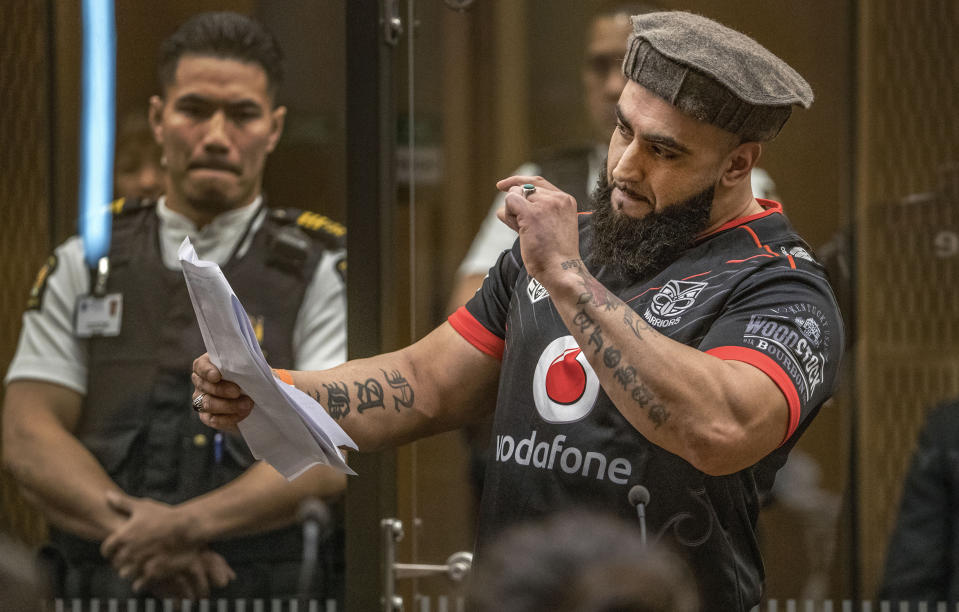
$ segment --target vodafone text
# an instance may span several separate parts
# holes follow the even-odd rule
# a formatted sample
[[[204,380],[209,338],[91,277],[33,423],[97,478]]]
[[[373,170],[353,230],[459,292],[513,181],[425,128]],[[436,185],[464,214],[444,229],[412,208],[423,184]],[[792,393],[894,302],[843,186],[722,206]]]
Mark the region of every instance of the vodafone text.
[[[508,435],[497,435],[495,459],[504,463],[513,460],[519,465],[551,470],[559,469],[568,474],[580,474],[585,477],[593,477],[599,480],[607,479],[613,483],[626,485],[631,472],[631,464],[626,458],[615,458],[610,461],[605,455],[594,451],[582,451],[575,447],[564,448],[565,435],[556,435],[551,442],[543,441],[536,443],[537,433],[534,429],[529,438],[522,439],[517,443],[513,437]]]

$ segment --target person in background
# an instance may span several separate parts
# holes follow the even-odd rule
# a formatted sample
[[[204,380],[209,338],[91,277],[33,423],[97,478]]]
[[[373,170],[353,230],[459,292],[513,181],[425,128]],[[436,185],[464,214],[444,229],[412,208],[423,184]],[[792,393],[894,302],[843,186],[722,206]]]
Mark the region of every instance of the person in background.
[[[513,174],[548,176],[554,184],[576,198],[581,205],[586,206],[597,175],[604,162],[609,139],[616,122],[615,107],[627,79],[621,70],[625,42],[631,31],[630,16],[651,11],[655,8],[646,2],[602,2],[593,13],[588,24],[581,73],[585,109],[592,140],[582,145],[539,151],[532,160],[520,166]],[[511,247],[516,238],[516,233],[497,219],[497,211],[503,208],[506,194],[500,193],[493,201],[492,205],[457,272],[456,282],[450,298],[450,312],[464,304],[479,288],[488,270],[500,253]]]
[[[779,203],[754,198],[749,177],[765,146],[782,130],[795,105],[810,107],[813,90],[795,70],[749,37],[702,16],[672,10],[634,16],[622,69],[629,79],[616,106],[617,121],[591,212],[580,212],[576,199],[540,176],[512,176],[496,183],[508,195],[500,218],[518,231],[519,239],[499,257],[477,294],[432,332],[406,348],[321,371],[281,372],[277,375],[326,405],[363,452],[396,445],[474,422],[491,410],[482,400],[495,396],[492,457],[488,464],[477,525],[477,559],[481,561],[491,541],[508,527],[568,509],[587,508],[632,519],[637,515],[627,493],[640,484],[651,494],[645,515],[654,540],[677,548],[693,569],[706,610],[747,612],[761,600],[764,576],[756,529],[760,500],[801,435],[837,386],[844,327],[824,270],[789,223]],[[204,423],[230,431],[254,409],[252,401],[203,354],[194,361],[193,380]]]
[[[947,602],[951,607],[959,603],[959,541],[956,537],[959,501],[959,397],[935,407],[928,415],[919,436],[904,482],[898,515],[887,550],[885,569],[878,595],[880,599],[895,602],[907,602],[914,607],[926,603],[932,611],[938,602]]]
[[[137,596],[187,598],[283,598],[297,596],[303,537],[295,522],[298,509],[308,498],[336,501],[346,487],[344,474],[319,466],[289,482],[268,464],[255,461],[240,436],[221,434],[203,424],[191,410],[190,362],[203,343],[177,258],[177,247],[188,237],[201,257],[218,263],[245,306],[263,352],[274,364],[326,369],[346,359],[343,227],[323,216],[295,209],[267,208],[262,188],[264,166],[282,133],[286,109],[275,101],[282,79],[282,54],[276,40],[258,22],[235,13],[203,13],[190,19],[162,44],[158,69],[160,93],[149,100],[149,123],[165,160],[166,194],[158,199],[125,198],[114,202],[112,240],[104,290],[95,293],[94,276],[84,263],[83,238],[71,237],[49,257],[31,292],[16,353],[7,373],[3,418],[3,463],[51,525],[51,542],[45,553],[53,568],[56,597],[110,599]],[[342,528],[325,549],[317,597],[337,597],[342,589]]]
[[[160,196],[164,191],[164,173],[162,165],[162,152],[156,141],[144,110],[140,110],[123,114],[117,130],[114,178],[114,197],[154,199]]]

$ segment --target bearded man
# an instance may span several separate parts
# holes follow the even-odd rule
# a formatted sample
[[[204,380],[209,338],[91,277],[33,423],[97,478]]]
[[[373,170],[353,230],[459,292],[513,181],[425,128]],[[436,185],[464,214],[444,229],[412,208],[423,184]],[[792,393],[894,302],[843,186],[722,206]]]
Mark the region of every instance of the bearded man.
[[[755,533],[760,500],[800,435],[835,388],[843,342],[840,314],[824,272],[775,202],[753,197],[749,178],[765,143],[777,135],[795,104],[808,107],[814,97],[807,83],[789,66],[750,38],[703,17],[681,12],[660,12],[635,16],[622,69],[628,80],[617,105],[617,119],[594,213],[578,213],[576,200],[539,176],[514,176],[497,183],[507,193],[501,219],[520,234],[516,244],[500,256],[477,295],[428,336],[403,350],[321,371],[280,374],[328,406],[328,390],[351,389],[348,405],[337,394],[338,420],[363,451],[393,445],[463,425],[481,416],[478,399],[498,388],[491,453],[479,515],[477,555],[506,527],[572,507],[588,507],[629,518],[637,516],[628,491],[640,484],[651,496],[646,515],[652,539],[676,547],[692,565],[707,610],[749,610],[761,600],[763,571]],[[229,429],[250,412],[253,403],[203,356],[195,361],[193,380],[205,411],[201,418],[211,426]]]

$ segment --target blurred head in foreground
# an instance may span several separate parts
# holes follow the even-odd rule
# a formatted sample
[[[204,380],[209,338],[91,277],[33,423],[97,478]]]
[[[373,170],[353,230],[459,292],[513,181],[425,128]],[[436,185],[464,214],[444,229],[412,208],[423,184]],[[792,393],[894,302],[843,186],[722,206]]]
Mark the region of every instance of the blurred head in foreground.
[[[480,612],[696,612],[699,608],[698,591],[690,570],[680,558],[664,548],[646,545],[641,541],[638,527],[611,516],[582,511],[553,515],[540,522],[525,524],[504,532],[481,556],[472,576],[469,610]]]

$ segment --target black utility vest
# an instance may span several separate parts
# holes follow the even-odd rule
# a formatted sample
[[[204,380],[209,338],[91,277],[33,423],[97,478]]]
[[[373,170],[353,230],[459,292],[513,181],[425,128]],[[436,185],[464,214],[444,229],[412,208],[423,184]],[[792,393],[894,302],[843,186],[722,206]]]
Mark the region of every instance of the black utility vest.
[[[119,486],[130,495],[176,504],[224,485],[245,471],[255,461],[242,439],[225,433],[219,453],[214,442],[216,431],[202,424],[190,405],[193,388],[190,378],[193,359],[206,352],[182,273],[164,268],[159,245],[159,220],[153,202],[128,201],[114,217],[107,293],[122,293],[122,324],[120,336],[90,338],[88,387],[77,435]],[[324,247],[295,224],[298,211],[270,210],[242,258],[234,256],[221,269],[249,315],[266,359],[275,368],[293,367],[293,329],[302,301]],[[298,559],[300,547],[299,529],[295,526],[278,531],[224,543],[216,549],[230,548],[243,557]]]

